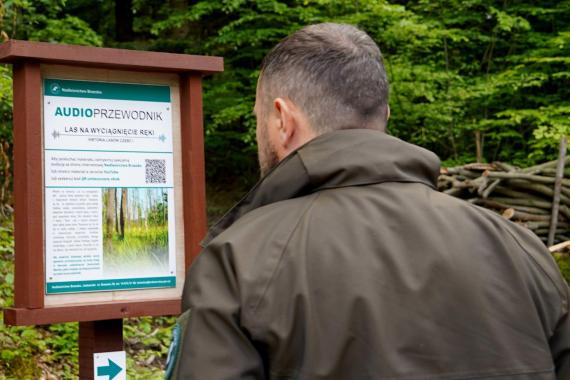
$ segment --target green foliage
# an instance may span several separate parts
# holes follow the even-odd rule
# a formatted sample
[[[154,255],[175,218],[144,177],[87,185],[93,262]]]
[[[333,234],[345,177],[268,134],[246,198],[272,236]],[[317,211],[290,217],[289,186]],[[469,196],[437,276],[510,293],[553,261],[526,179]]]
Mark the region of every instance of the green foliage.
[[[101,46],[102,44],[102,38],[89,28],[88,24],[79,18],[68,15],[61,19],[52,19],[46,20],[44,28],[31,31],[29,35],[30,40],[50,42],[64,42],[68,44],[82,45]]]
[[[6,65],[0,65],[0,141],[11,141],[12,119],[12,85],[11,68]]]
[[[392,118],[389,127],[392,134],[435,151],[447,163],[461,163],[478,159],[485,161],[502,160],[525,166],[554,157],[559,137],[570,132],[567,101],[570,96],[570,1],[439,0],[379,0],[291,0],[218,0],[186,1],[132,0],[132,36],[125,40],[119,33],[115,1],[64,0],[8,1],[0,1],[0,28],[11,37],[37,40],[224,56],[225,72],[204,80],[204,101],[208,179],[219,184],[249,184],[257,177],[253,108],[258,70],[263,57],[280,39],[307,24],[328,21],[351,23],[367,31],[381,46],[391,84]],[[9,139],[11,126],[9,90],[0,99],[0,138]],[[0,88],[9,89],[9,77],[0,73]]]
[[[148,222],[152,225],[159,226],[164,224],[168,219],[168,204],[167,193],[165,192],[162,196],[162,200],[153,205],[148,212],[147,216]]]
[[[115,235],[110,239],[104,240],[104,259],[106,267],[115,269],[120,268],[126,269],[135,266],[141,268],[159,268],[167,265],[168,243],[168,232],[167,228],[164,224],[163,226],[130,226],[125,229],[125,235],[122,237]]]
[[[558,265],[560,269],[562,274],[568,283],[570,284],[570,255],[566,254],[564,255],[555,255],[555,258]]]
[[[66,0],[0,0],[0,31],[5,38],[9,38],[40,41],[101,46],[102,38],[94,32],[85,21],[66,12]]]
[[[175,317],[148,318],[135,318],[126,320],[124,326],[124,337],[127,347],[127,374],[129,378],[142,379],[163,379],[166,360],[171,339],[171,328],[176,322]]]
[[[84,45],[102,46],[102,38],[89,27],[88,23],[80,18],[70,14],[66,10],[67,1],[63,0],[0,0],[0,40],[6,40],[10,38],[28,40]],[[12,91],[11,68],[7,65],[0,65],[0,145],[4,148],[0,152],[9,155],[10,159],[4,160],[3,154],[0,154],[0,218],[4,216],[6,204],[11,204],[12,200],[9,194],[12,181],[7,175],[13,166],[11,161],[12,149]]]
[[[259,65],[263,56],[282,38],[306,24],[327,21],[352,23],[367,31],[381,46],[392,87],[391,96],[392,119],[389,128],[393,134],[435,151],[447,162],[459,163],[476,159],[510,161],[524,166],[554,156],[560,135],[570,132],[566,102],[569,97],[569,63],[570,2],[499,1],[473,0],[467,2],[456,0],[375,1],[369,0],[349,1],[303,0],[293,1],[259,0],[255,1],[209,0],[198,2],[184,11],[170,12],[170,16],[155,23],[151,30],[158,40],[168,39],[169,33],[184,31],[187,43],[184,52],[221,55],[225,57],[225,72],[207,81],[205,87],[205,107],[208,156],[210,161],[209,174],[215,179],[228,171],[248,175],[253,171],[244,158],[254,161],[254,136],[255,122],[251,114]]]
[[[35,379],[47,374],[62,378],[72,378],[77,371],[77,324],[59,324],[34,328],[30,327],[12,327],[4,325],[2,316],[0,313],[0,379]],[[11,225],[6,222],[0,226],[0,308],[13,305],[14,267],[14,256],[13,231]]]

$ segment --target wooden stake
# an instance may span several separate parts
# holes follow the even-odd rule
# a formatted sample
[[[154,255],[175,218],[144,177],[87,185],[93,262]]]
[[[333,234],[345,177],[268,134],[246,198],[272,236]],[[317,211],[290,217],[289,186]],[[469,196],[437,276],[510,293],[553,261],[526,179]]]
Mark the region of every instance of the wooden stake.
[[[94,353],[106,352],[123,351],[123,334],[122,330],[123,324],[123,319],[108,320],[85,322],[79,322],[79,380],[94,380]]]
[[[563,136],[560,141],[559,156],[557,165],[556,172],[554,187],[554,193],[552,205],[552,211],[550,224],[550,228],[548,236],[547,245],[552,246],[553,245],[558,221],[558,216],[560,204],[560,197],[561,189],[564,173],[565,157],[567,149],[567,137]]]

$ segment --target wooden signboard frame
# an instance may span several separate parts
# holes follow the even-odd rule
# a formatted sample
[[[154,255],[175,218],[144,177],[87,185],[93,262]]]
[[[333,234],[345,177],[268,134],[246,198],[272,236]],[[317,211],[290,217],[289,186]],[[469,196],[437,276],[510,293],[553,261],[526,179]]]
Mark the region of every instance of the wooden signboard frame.
[[[49,76],[73,79],[89,79],[93,73],[94,80],[105,78],[126,78],[125,82],[159,83],[166,84],[173,81],[178,92],[173,103],[173,121],[178,120],[179,139],[174,161],[178,160],[179,187],[175,187],[182,207],[175,212],[181,215],[178,225],[182,229],[180,246],[184,253],[183,267],[185,271],[200,250],[199,243],[206,233],[204,151],[202,111],[202,76],[223,71],[223,59],[219,57],[200,56],[66,45],[11,40],[0,45],[0,62],[13,64],[14,193],[15,209],[14,223],[15,243],[15,288],[14,307],[4,309],[4,322],[9,325],[36,325],[66,322],[80,322],[80,348],[86,356],[101,349],[116,349],[122,346],[122,332],[120,341],[116,338],[121,330],[123,317],[175,315],[180,313],[180,296],[160,298],[160,290],[153,289],[153,299],[124,299],[89,302],[89,296],[80,297],[80,302],[46,303],[45,280],[45,231],[42,92],[43,79]],[[94,337],[108,335],[116,339],[94,339]],[[84,368],[81,378],[88,378]],[[178,101],[177,114],[174,105]]]

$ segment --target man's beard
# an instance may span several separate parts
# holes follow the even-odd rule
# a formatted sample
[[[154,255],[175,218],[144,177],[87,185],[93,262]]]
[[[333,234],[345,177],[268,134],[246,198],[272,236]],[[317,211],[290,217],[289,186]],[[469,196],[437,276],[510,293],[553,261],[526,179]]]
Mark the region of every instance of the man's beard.
[[[258,159],[261,173],[261,177],[263,177],[269,173],[279,162],[279,160],[276,151],[269,141],[266,127],[262,126],[260,132],[260,141],[258,141]]]

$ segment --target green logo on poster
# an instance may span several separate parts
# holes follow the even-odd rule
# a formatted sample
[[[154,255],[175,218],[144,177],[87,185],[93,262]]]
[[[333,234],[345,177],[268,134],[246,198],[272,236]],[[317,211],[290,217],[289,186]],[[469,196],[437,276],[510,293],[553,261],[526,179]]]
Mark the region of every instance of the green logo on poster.
[[[52,94],[58,95],[60,93],[61,89],[60,85],[58,83],[54,83],[50,86],[50,90]]]

